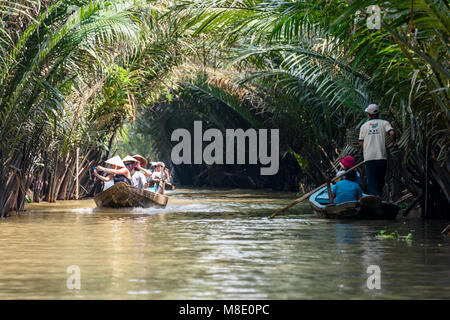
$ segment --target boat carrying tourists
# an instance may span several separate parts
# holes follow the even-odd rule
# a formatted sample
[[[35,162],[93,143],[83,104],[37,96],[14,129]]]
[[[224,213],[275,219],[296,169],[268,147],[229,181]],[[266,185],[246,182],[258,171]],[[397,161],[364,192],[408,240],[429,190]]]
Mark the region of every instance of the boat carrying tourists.
[[[94,174],[102,180],[106,182],[114,179],[115,184],[108,188],[105,187],[103,191],[93,196],[97,207],[111,207],[115,208],[132,207],[142,207],[146,208],[151,207],[163,208],[167,205],[168,197],[164,194],[164,179],[157,180],[158,173],[154,176],[155,180],[155,190],[147,189],[148,186],[146,177],[144,173],[146,163],[146,159],[138,155],[135,157],[128,155],[122,159],[118,156],[113,157],[106,162],[115,169],[108,169],[100,166],[94,169]],[[108,177],[103,177],[96,172],[97,169],[108,173]],[[162,170],[160,167],[164,165],[161,161],[157,166],[160,178]]]
[[[113,180],[114,184],[118,182],[125,182],[127,185],[141,189],[147,189],[156,193],[164,193],[166,187],[170,190],[174,190],[174,186],[170,182],[170,172],[165,166],[163,162],[150,162],[150,169],[145,168],[148,162],[143,156],[137,154],[133,156],[128,155],[122,159],[118,156],[115,156],[105,162],[111,166],[111,168],[105,168],[101,166],[94,167],[94,175],[104,182],[109,182]],[[108,173],[106,177],[99,174],[97,171],[102,171]]]
[[[396,148],[395,133],[390,123],[385,120],[379,119],[379,107],[375,104],[370,104],[365,110],[368,116],[368,121],[363,124],[360,129],[359,139],[359,143],[363,150],[365,169],[367,180],[367,193],[376,196],[381,197],[385,179],[387,164],[387,155],[385,141],[386,134],[388,133]]]

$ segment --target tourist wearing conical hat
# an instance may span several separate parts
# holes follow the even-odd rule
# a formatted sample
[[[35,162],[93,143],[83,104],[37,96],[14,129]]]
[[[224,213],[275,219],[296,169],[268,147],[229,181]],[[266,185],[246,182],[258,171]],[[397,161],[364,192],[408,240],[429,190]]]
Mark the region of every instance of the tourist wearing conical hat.
[[[97,172],[97,168],[94,168],[93,172],[95,176],[104,182],[103,190],[105,190],[114,185],[114,174],[110,173],[105,177],[101,175]],[[120,167],[124,168],[125,166],[119,156],[115,156],[105,161],[105,163],[110,165],[111,169],[116,169]]]
[[[147,187],[147,181],[145,175],[141,172],[137,170],[136,169],[139,164],[139,161],[133,157],[132,157],[128,155],[122,160],[125,164],[131,175],[131,178],[132,186],[142,189]]]
[[[132,157],[137,160],[142,167],[146,167],[147,163],[147,160],[142,156],[138,154],[134,155]]]
[[[125,168],[125,166],[123,162],[120,157],[120,156],[117,155],[105,161],[106,164],[109,164],[113,166],[118,167]]]
[[[105,161],[105,163],[110,165],[111,167],[111,169],[124,168],[125,168],[125,166],[123,162],[119,156],[115,156]],[[93,174],[101,180],[105,182],[109,182],[109,181],[113,180],[114,176],[115,175],[111,173],[106,176],[106,177],[101,175],[97,172],[97,168],[99,167],[94,167]]]
[[[107,168],[100,166],[94,167],[94,174],[102,180],[106,182],[112,179],[114,180],[114,183],[120,182],[124,182],[129,185],[131,185],[131,175],[126,167],[125,162],[118,156],[108,159],[106,163],[111,165],[112,168]],[[100,178],[101,176],[96,172],[97,170],[102,171],[108,173],[107,177]]]
[[[145,158],[137,154],[132,157],[138,161],[138,165],[136,168],[136,170],[141,171],[144,175],[146,177],[151,177],[152,173],[151,171],[146,169],[147,161]]]
[[[138,162],[139,161],[129,155],[126,155],[122,160],[126,166],[127,163],[135,163],[137,164]]]

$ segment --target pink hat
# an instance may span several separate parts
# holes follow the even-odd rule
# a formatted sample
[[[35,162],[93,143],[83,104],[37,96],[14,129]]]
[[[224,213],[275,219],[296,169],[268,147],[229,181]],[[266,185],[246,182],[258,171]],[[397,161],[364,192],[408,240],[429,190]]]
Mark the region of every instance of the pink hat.
[[[355,159],[351,156],[345,156],[344,158],[340,159],[340,163],[347,168],[352,168],[355,164]]]

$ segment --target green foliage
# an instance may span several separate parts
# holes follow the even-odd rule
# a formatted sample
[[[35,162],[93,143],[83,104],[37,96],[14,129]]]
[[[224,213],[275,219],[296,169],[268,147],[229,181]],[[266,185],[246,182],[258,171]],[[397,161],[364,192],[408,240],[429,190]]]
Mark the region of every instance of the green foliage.
[[[138,154],[144,157],[149,161],[155,161],[159,159],[158,155],[153,152],[151,146],[151,141],[148,136],[141,133],[136,132],[136,122],[132,124],[128,123],[124,124],[119,133],[115,142],[112,147],[112,153],[122,155],[131,155]]]
[[[0,184],[5,185],[0,205],[4,204],[14,185],[12,166],[22,168],[24,180],[45,156],[55,171],[62,159],[69,161],[77,145],[86,153],[106,154],[117,137],[115,148],[129,154],[133,149],[148,157],[169,157],[171,129],[185,127],[195,119],[203,119],[208,125],[223,129],[227,127],[281,128],[281,155],[293,155],[309,180],[320,180],[321,173],[345,154],[358,155],[357,132],[364,119],[364,108],[370,103],[379,103],[384,117],[394,125],[401,149],[401,184],[417,196],[425,186],[438,186],[440,191],[434,193],[448,200],[450,175],[447,169],[450,142],[449,125],[449,6],[444,0],[384,1],[355,0],[309,1],[260,0],[242,1],[215,0],[195,1],[97,0],[26,0],[0,2],[0,159],[3,165]],[[383,12],[380,30],[368,30],[366,6],[378,4]]]
[[[94,124],[92,131],[107,131],[113,133],[120,129],[126,119],[133,118],[135,113],[131,104],[130,105],[131,100],[130,95],[136,85],[136,78],[133,78],[133,73],[117,65],[114,65],[109,67],[105,70],[108,74],[103,85],[102,92],[103,99],[98,103],[97,107],[90,110],[91,112],[87,120]]]
[[[300,167],[303,171],[307,169],[307,163],[306,159],[302,157],[302,156],[298,154],[293,151],[291,153],[293,154],[298,163]]]
[[[411,242],[413,240],[413,236],[412,233],[408,233],[408,235],[406,236],[401,236],[396,229],[395,231],[394,231],[390,233],[387,232],[387,230],[381,230],[377,232],[375,236],[378,239],[385,239],[398,240],[398,241],[402,240],[407,242]]]
[[[125,81],[133,77],[118,66],[122,59],[130,54],[141,35],[133,8],[134,1],[118,1],[61,0],[57,1],[22,1],[20,5],[12,1],[0,4],[0,38],[0,151],[2,195],[0,201],[3,216],[15,204],[7,198],[19,191],[13,189],[17,179],[11,166],[21,170],[20,183],[26,189],[32,180],[34,170],[42,170],[33,164],[40,162],[45,162],[44,170],[52,175],[63,175],[57,180],[47,181],[50,193],[58,192],[57,182],[71,175],[72,157],[76,146],[80,147],[82,154],[95,154],[94,150],[107,150],[109,141],[121,123],[111,127],[103,126],[88,116],[94,107],[100,105],[102,100],[109,101],[104,105],[114,109],[121,107],[126,110],[121,121],[131,114],[130,107],[125,105],[124,100],[133,85]],[[113,93],[107,91],[115,86],[109,83],[103,86],[105,80],[125,83]],[[25,199],[23,192],[16,200],[19,209]]]

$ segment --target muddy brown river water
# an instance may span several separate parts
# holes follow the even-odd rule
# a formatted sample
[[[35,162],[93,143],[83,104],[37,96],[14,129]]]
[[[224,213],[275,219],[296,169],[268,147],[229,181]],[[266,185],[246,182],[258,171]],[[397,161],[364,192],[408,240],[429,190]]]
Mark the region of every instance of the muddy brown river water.
[[[450,237],[439,234],[446,221],[425,221],[412,217],[395,221],[350,221],[322,219],[314,215],[307,203],[301,204],[292,210],[270,221],[267,216],[293,199],[293,194],[240,190],[216,190],[180,189],[169,193],[169,205],[164,209],[96,209],[93,200],[65,201],[50,204],[44,203],[28,205],[26,213],[0,221],[0,299],[433,299],[450,299]],[[380,229],[397,230],[402,236],[413,232],[413,242],[377,238],[373,235]],[[367,268],[372,265],[378,266],[380,271],[380,289],[369,289]],[[80,289],[68,289],[67,279],[72,276],[66,270],[71,266],[76,266],[80,272]]]

